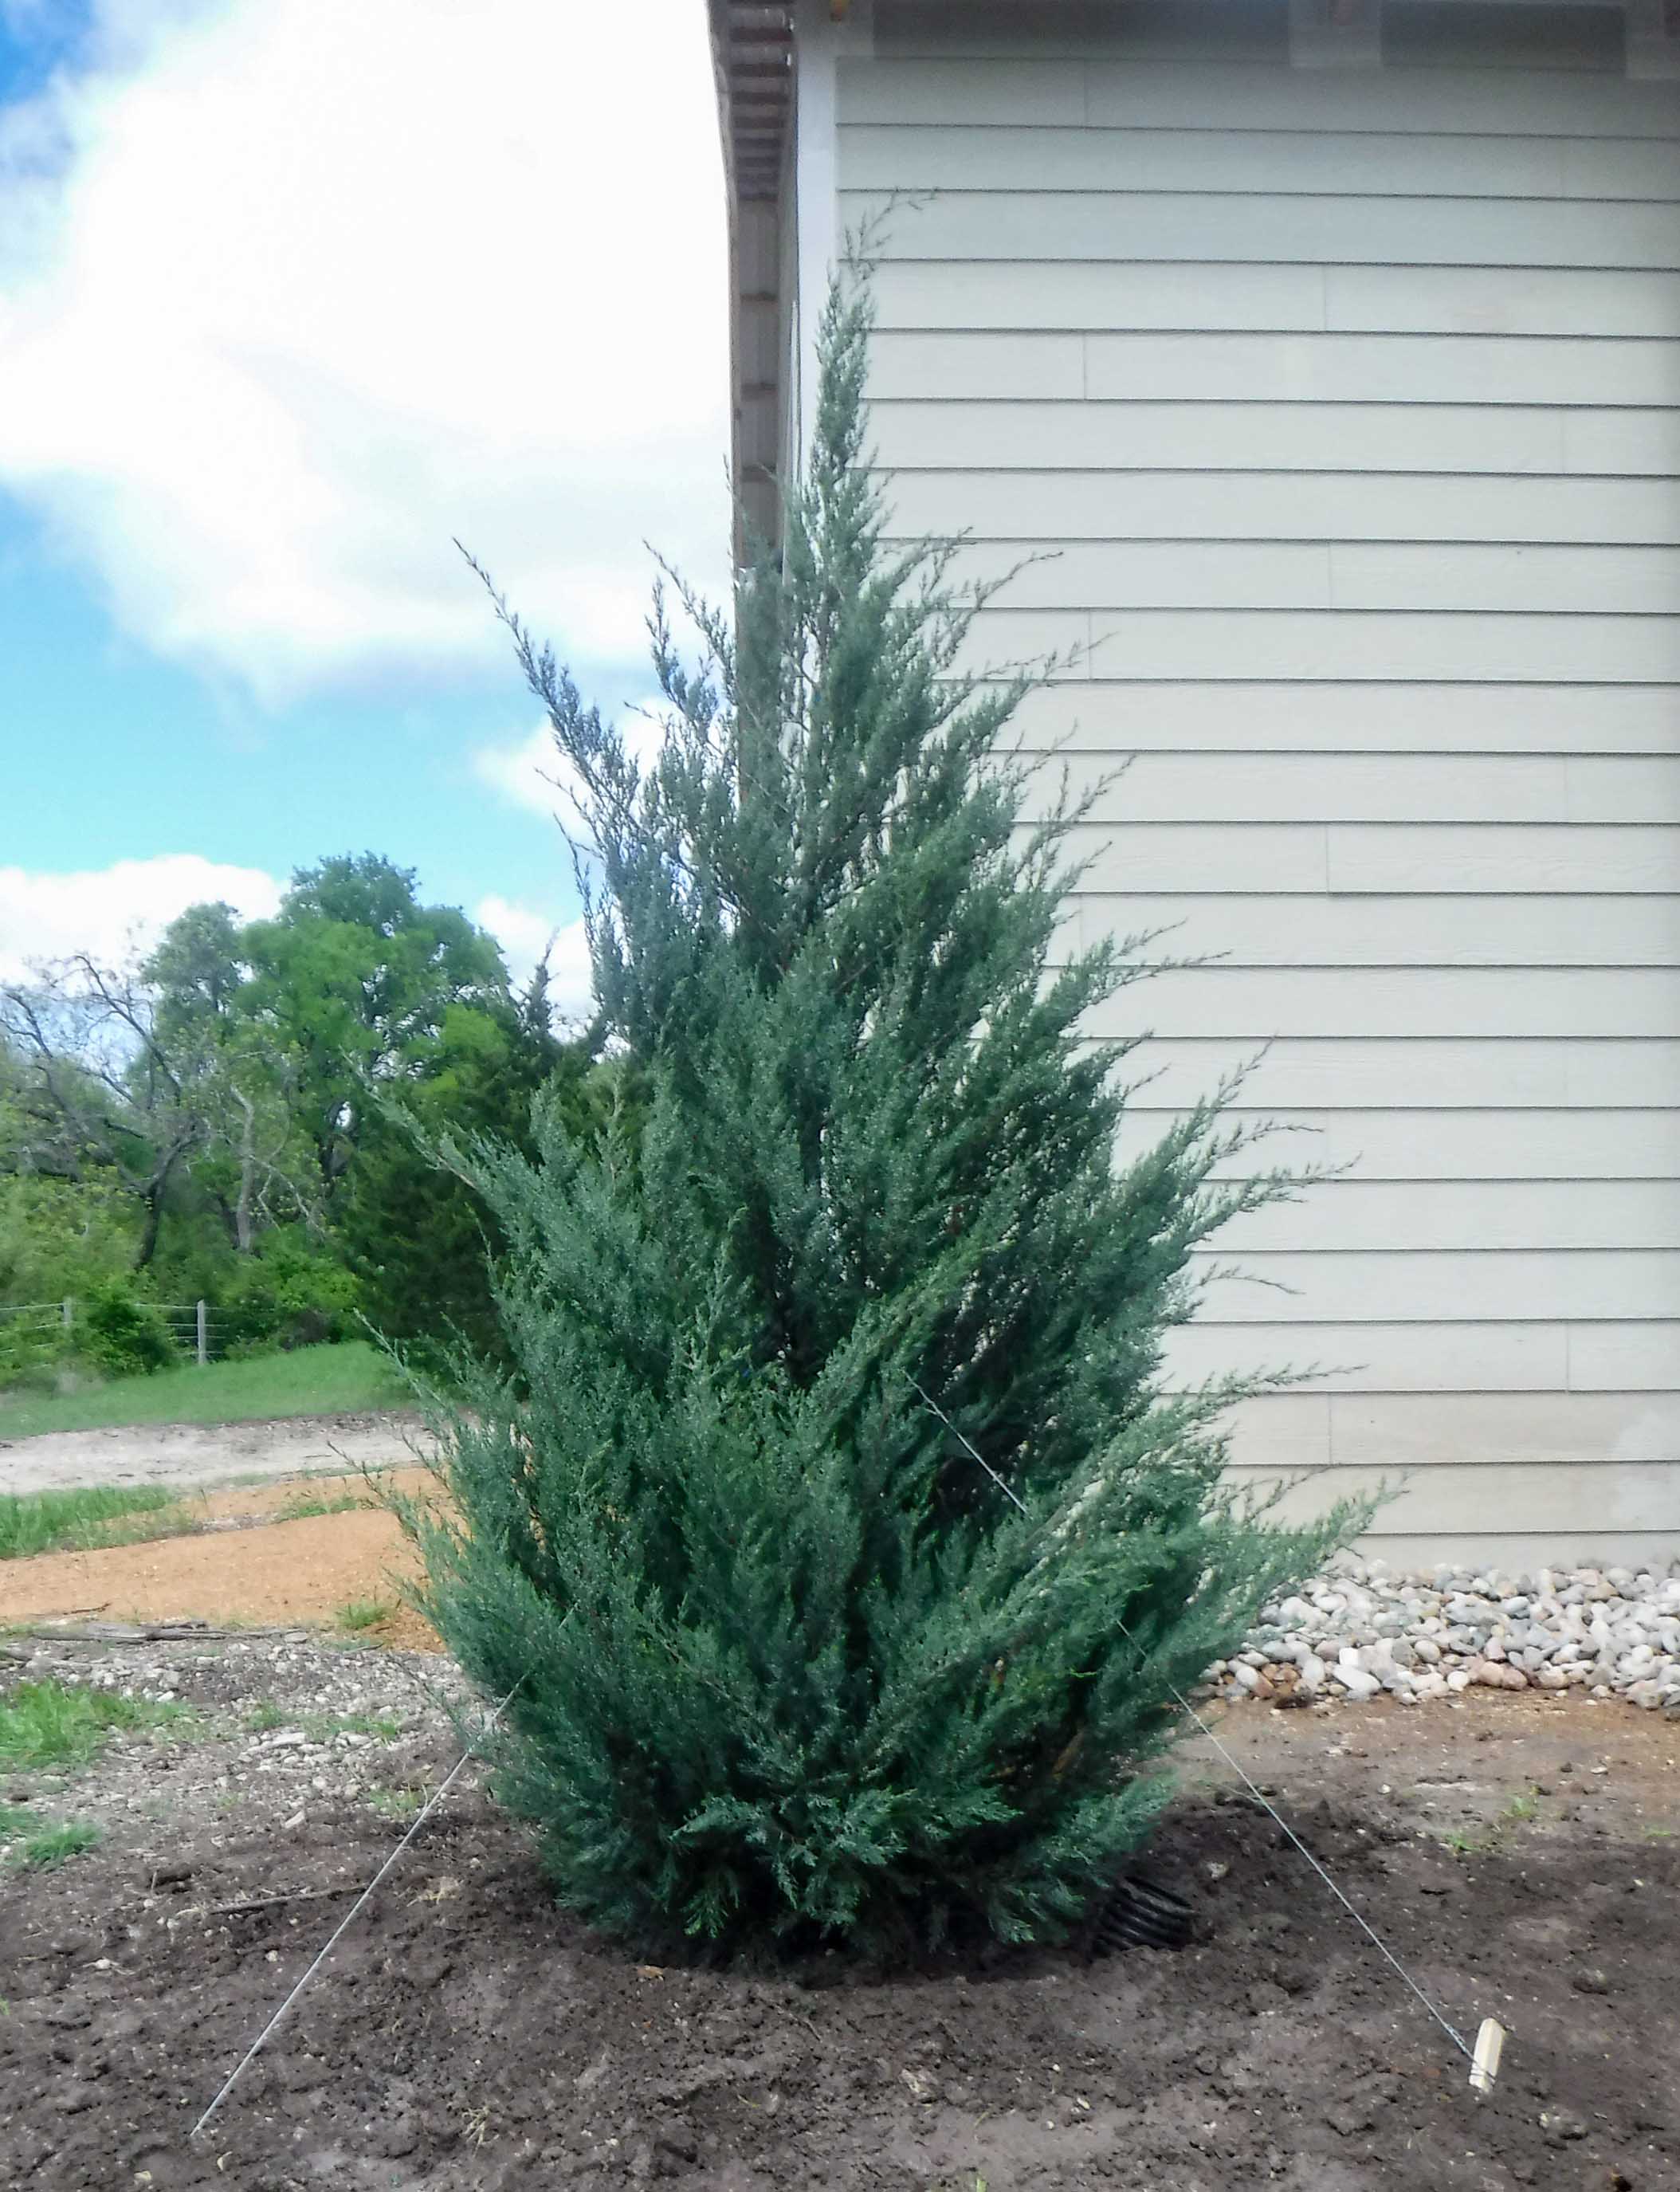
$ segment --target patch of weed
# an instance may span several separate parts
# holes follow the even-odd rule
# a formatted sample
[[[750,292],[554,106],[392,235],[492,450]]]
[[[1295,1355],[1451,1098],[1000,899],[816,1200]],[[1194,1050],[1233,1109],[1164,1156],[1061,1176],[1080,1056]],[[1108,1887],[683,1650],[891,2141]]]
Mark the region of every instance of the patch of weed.
[[[270,1698],[259,1701],[245,1716],[243,1725],[248,1732],[264,1732],[284,1725],[287,1716],[276,1703]]]
[[[379,1788],[367,1792],[367,1801],[370,1807],[382,1816],[395,1821],[406,1822],[413,1818],[421,1807],[424,1799],[419,1789],[406,1788]]]
[[[105,1830],[92,1822],[66,1821],[41,1830],[22,1843],[14,1856],[14,1862],[26,1868],[37,1870],[54,1869],[72,1858],[87,1852],[103,1841]]]
[[[13,1770],[86,1763],[119,1730],[183,1731],[193,1716],[185,1704],[137,1699],[49,1681],[22,1682],[0,1700],[0,1765]]]
[[[1439,1836],[1443,1843],[1457,1855],[1466,1858],[1491,1854],[1501,1847],[1506,1837],[1519,1825],[1534,1822],[1540,1815],[1539,1791],[1532,1788],[1511,1798],[1496,1817],[1478,1828],[1452,1830]]]
[[[1495,1847],[1495,1838],[1490,1832],[1461,1829],[1448,1830],[1441,1837],[1444,1845],[1461,1858],[1485,1854]]]
[[[345,1493],[330,1497],[299,1492],[288,1498],[277,1511],[274,1519],[282,1521],[327,1516],[359,1509],[366,1504],[359,1494]]]
[[[173,1495],[162,1486],[88,1487],[0,1497],[0,1559],[24,1558],[54,1550],[83,1550],[118,1541],[162,1533],[172,1523],[159,1513],[173,1507]],[[144,1515],[154,1518],[150,1526],[137,1520]]]
[[[350,1633],[358,1633],[375,1628],[390,1618],[396,1610],[394,1602],[383,1600],[355,1600],[340,1606],[336,1611],[335,1618],[339,1627]]]
[[[385,1744],[397,1740],[401,1732],[399,1723],[390,1716],[357,1713],[344,1715],[312,1714],[301,1717],[297,1723],[315,1742],[327,1742],[338,1733],[356,1733],[373,1737]]]

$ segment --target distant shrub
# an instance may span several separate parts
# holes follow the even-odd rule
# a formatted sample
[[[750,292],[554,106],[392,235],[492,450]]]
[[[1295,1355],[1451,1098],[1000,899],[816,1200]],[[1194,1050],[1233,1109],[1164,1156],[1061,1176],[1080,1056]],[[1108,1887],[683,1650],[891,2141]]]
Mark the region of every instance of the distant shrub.
[[[330,1254],[288,1229],[269,1235],[256,1256],[241,1259],[236,1270],[223,1276],[212,1306],[221,1353],[242,1356],[343,1340],[356,1332],[357,1287],[354,1276]]]
[[[77,1351],[111,1378],[147,1374],[171,1366],[179,1359],[168,1327],[157,1310],[118,1284],[107,1283],[89,1294],[77,1322]]]
[[[65,1335],[61,1325],[36,1317],[0,1315],[0,1390],[50,1390],[65,1355]]]

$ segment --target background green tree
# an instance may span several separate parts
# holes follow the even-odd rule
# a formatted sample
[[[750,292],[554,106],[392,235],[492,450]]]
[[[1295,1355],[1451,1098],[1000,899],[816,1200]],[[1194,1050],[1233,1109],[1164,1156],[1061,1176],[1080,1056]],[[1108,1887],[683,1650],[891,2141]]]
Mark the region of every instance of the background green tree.
[[[593,1064],[585,1042],[561,1042],[552,1030],[546,999],[546,968],[539,968],[530,992],[493,1010],[448,1007],[437,1036],[416,1047],[362,1119],[356,1152],[335,1210],[334,1234],[356,1279],[363,1312],[384,1335],[396,1341],[464,1339],[482,1355],[502,1351],[491,1276],[505,1243],[499,1224],[466,1172],[443,1153],[460,1142],[490,1134],[521,1150],[531,1151],[532,1102],[544,1091],[573,1131],[584,1133],[604,1117],[613,1076]]]
[[[334,857],[296,874],[274,919],[249,924],[240,940],[251,973],[239,992],[239,1011],[264,1026],[296,1066],[300,1110],[310,1127],[322,1188],[330,1193],[348,1168],[370,1108],[368,1090],[390,1082],[443,1040],[446,1014],[464,1009],[493,1017],[510,1010],[511,985],[497,944],[458,909],[420,903],[414,873],[372,853]]]
[[[1277,1173],[1214,1184],[1242,1141],[1205,1105],[1136,1164],[1115,1168],[1118,1051],[1082,1041],[1085,1014],[1142,969],[1110,944],[1054,964],[1067,806],[1032,824],[1025,772],[1003,736],[1024,682],[979,682],[960,670],[980,600],[952,592],[945,551],[890,549],[862,442],[868,306],[836,298],[825,323],[817,440],[781,546],[745,576],[732,617],[693,603],[705,655],[686,669],[657,612],[654,662],[669,708],[663,751],[644,776],[614,728],[504,608],[527,675],[578,782],[599,873],[589,932],[602,1029],[646,1076],[648,1104],[590,1139],[539,1101],[536,1157],[483,1140],[467,1156],[509,1246],[497,1298],[514,1373],[486,1365],[446,1425],[445,1471],[460,1521],[408,1513],[426,1557],[425,1606],[469,1670],[509,1705],[498,1786],[537,1825],[562,1899],[638,1938],[758,1944],[812,1931],[885,1946],[977,1922],[1009,1938],[1053,1934],[1102,1892],[1164,1799],[1152,1762],[1179,1725],[1175,1696],[1237,1639],[1266,1595],[1313,1568],[1349,1520],[1289,1532],[1242,1510],[1222,1487],[1218,1419],[1242,1381],[1176,1393],[1162,1382],[1162,1340],[1196,1305],[1189,1253],[1233,1213],[1291,1190]]]
[[[107,967],[87,954],[37,973],[0,998],[0,1305],[123,1287],[137,1300],[209,1301],[224,1340],[248,1345],[340,1336],[363,1314],[397,1339],[443,1339],[459,1328],[487,1347],[495,1339],[486,1258],[499,1243],[496,1222],[470,1184],[424,1155],[426,1139],[493,1132],[528,1147],[531,1101],[545,1084],[580,1122],[602,1102],[588,1038],[558,1039],[552,1025],[546,967],[518,990],[493,939],[455,908],[423,902],[413,871],[371,853],[334,857],[297,872],[273,920],[246,924],[221,903],[189,907],[139,963]],[[70,1344],[36,1318],[31,1357],[51,1358]],[[15,1346],[0,1363],[0,1383],[20,1367]],[[77,1226],[100,1253],[77,1247]]]

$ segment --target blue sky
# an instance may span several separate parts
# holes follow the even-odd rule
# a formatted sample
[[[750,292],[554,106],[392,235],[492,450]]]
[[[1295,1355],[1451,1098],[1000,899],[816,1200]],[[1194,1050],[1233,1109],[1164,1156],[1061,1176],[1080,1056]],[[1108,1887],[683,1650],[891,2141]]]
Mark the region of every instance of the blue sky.
[[[725,237],[699,0],[599,11],[513,0],[367,0],[327,12],[302,0],[0,0],[0,971],[85,945],[111,954],[208,891],[261,910],[292,869],[331,851],[373,848],[419,870],[424,890],[486,919],[521,962],[577,912],[534,707],[452,534],[464,539],[603,703],[637,704],[648,692],[641,641],[651,538],[715,585],[726,540]]]

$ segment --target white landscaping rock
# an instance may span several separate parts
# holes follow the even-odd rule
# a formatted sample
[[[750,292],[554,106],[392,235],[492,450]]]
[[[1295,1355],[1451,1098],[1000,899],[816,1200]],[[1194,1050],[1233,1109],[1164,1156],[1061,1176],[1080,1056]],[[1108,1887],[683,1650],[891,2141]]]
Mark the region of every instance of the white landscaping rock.
[[[1680,1714],[1680,1569],[1542,1569],[1535,1575],[1442,1568],[1430,1577],[1392,1574],[1385,1563],[1343,1556],[1331,1571],[1262,1610],[1260,1624],[1232,1660],[1218,1662],[1210,1674],[1233,1698],[1273,1697],[1281,1682],[1307,1696],[1368,1698],[1385,1691],[1407,1702],[1458,1696],[1472,1686],[1520,1690],[1532,1686],[1551,1693],[1587,1688],[1594,1697],[1625,1697],[1637,1706]]]

